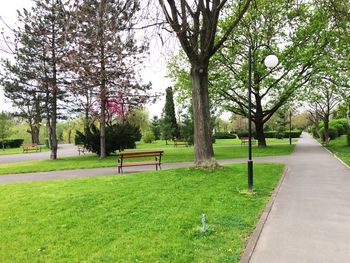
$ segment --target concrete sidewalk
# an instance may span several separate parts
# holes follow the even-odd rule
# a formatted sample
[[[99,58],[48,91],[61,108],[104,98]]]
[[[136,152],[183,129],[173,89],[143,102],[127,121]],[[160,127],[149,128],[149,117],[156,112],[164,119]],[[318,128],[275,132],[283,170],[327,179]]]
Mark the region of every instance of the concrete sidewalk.
[[[288,171],[279,191],[252,255],[250,262],[255,263],[315,263],[328,262],[345,263],[350,262],[350,170],[323,148],[308,134],[303,134],[303,138],[299,142],[294,153],[287,159]]]

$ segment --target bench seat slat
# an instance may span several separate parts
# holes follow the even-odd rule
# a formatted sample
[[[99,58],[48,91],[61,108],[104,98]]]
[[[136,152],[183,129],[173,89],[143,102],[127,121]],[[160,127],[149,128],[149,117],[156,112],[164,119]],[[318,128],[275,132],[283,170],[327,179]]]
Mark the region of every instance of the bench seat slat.
[[[136,166],[151,165],[159,165],[159,162],[153,161],[147,161],[143,162],[127,162],[123,163],[123,167],[130,166]]]

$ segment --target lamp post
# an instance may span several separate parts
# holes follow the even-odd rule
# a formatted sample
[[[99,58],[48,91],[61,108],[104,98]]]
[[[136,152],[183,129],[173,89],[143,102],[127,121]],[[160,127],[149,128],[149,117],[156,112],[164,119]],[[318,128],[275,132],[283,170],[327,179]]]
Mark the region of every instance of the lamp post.
[[[291,146],[292,142],[292,138],[291,134],[292,126],[292,111],[290,111],[289,114],[289,143]]]
[[[252,148],[252,115],[251,117],[252,105],[251,97],[252,91],[251,78],[252,52],[254,56],[255,55],[255,51],[259,48],[263,46],[268,48],[270,50],[271,54],[266,57],[264,61],[265,66],[268,68],[272,68],[276,67],[278,63],[278,59],[276,55],[274,55],[270,46],[268,45],[260,45],[254,48],[251,46],[249,46],[248,57],[248,189],[251,190],[253,189],[253,171]]]

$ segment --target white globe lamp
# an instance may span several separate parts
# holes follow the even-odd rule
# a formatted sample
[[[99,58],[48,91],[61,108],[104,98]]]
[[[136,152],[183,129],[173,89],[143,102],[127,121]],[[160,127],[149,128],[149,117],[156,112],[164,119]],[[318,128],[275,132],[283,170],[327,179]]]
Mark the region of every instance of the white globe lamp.
[[[278,59],[276,55],[272,54],[270,55],[269,55],[265,58],[264,63],[267,68],[272,68],[276,67],[278,63]]]

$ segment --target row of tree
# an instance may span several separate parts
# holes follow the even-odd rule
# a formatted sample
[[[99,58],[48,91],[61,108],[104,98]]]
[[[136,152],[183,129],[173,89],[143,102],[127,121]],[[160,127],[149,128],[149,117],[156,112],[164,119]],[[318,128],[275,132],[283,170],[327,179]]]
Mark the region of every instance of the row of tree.
[[[150,99],[150,84],[142,85],[137,74],[137,67],[143,60],[148,48],[146,44],[137,42],[133,28],[137,22],[140,9],[140,2],[136,0],[99,0],[73,0],[69,1],[51,0],[35,0],[32,9],[18,12],[20,27],[14,30],[15,38],[13,49],[14,60],[2,60],[3,69],[1,83],[5,90],[5,96],[11,100],[18,115],[27,120],[34,142],[38,144],[40,127],[45,121],[48,129],[49,144],[51,149],[51,159],[57,159],[57,119],[79,112],[83,112],[85,117],[85,129],[89,129],[92,123],[98,120],[100,133],[100,157],[105,158],[105,135],[106,125],[110,125],[118,117],[122,123],[133,107],[141,105]]]
[[[246,8],[237,4],[238,10],[246,12],[244,16],[228,16],[222,15],[215,29],[209,23],[204,23],[206,14],[216,15],[218,11],[217,7],[222,7],[221,13],[230,12],[224,8],[225,1],[218,1],[211,7],[204,3],[198,2],[197,10],[190,10],[186,7],[173,13],[181,14],[182,10],[187,10],[187,16],[194,20],[190,23],[186,20],[177,20],[176,16],[168,14],[170,23],[187,32],[178,35],[183,48],[180,54],[176,55],[169,65],[169,74],[176,83],[175,87],[179,92],[181,101],[185,101],[191,98],[194,106],[198,92],[206,102],[207,107],[224,109],[243,117],[248,117],[248,98],[247,93],[248,81],[248,49],[252,48],[252,94],[253,98],[252,115],[259,146],[266,146],[264,131],[266,124],[281,107],[288,107],[292,110],[302,102],[312,102],[311,105],[318,105],[318,111],[328,111],[324,119],[329,118],[329,110],[343,99],[348,97],[349,79],[349,37],[347,33],[349,29],[348,9],[350,4],[346,1],[286,1],[282,0],[270,1],[255,0]],[[272,51],[279,57],[279,64],[273,69],[265,68],[262,61]],[[211,38],[201,34],[215,32],[217,36],[211,40],[211,45],[203,45],[194,41],[188,43],[180,38],[186,37],[190,40],[196,37],[198,41]],[[206,153],[197,162],[202,158],[209,161],[212,156],[207,137],[197,134],[197,140],[209,145],[206,149],[200,149]],[[194,108],[195,130],[205,130],[209,128],[197,124],[196,117],[201,122],[200,118],[202,108]],[[199,69],[203,72],[201,81],[196,80],[197,62],[192,60],[205,61]],[[203,13],[203,23],[196,27],[196,14],[200,14],[202,6],[207,13]],[[332,91],[334,103],[323,103],[330,97],[330,93],[324,90]],[[208,86],[197,83],[206,81]],[[195,91],[199,84],[201,91]],[[176,9],[175,5],[170,7],[171,10]],[[214,48],[223,43],[220,48]],[[239,1],[243,5],[247,2]],[[234,14],[240,14],[237,10]]]

